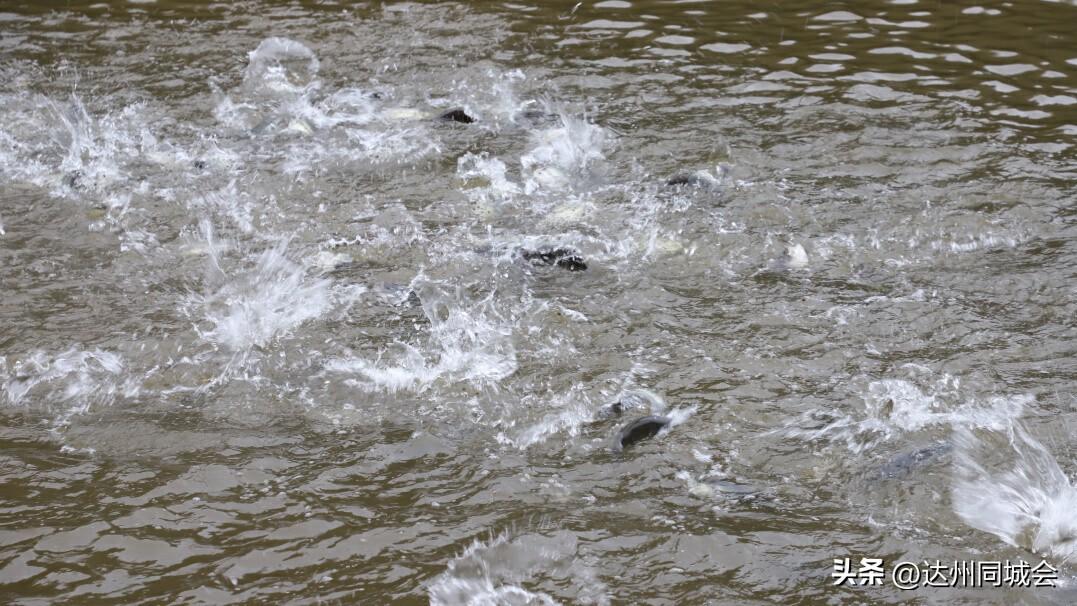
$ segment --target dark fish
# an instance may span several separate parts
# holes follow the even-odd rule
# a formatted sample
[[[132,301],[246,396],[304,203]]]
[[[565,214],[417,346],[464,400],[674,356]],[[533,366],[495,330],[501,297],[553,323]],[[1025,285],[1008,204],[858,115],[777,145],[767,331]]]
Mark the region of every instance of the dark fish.
[[[461,108],[456,108],[443,113],[439,116],[439,120],[447,122],[452,122],[466,124],[470,124],[476,121],[475,119],[469,115]]]
[[[670,186],[674,186],[697,185],[700,181],[697,176],[689,174],[678,174],[667,180],[666,184]]]
[[[582,257],[577,251],[566,248],[542,248],[544,249],[533,250],[521,249],[519,253],[521,257],[535,265],[553,265],[569,271],[583,271],[587,269],[587,265]]]
[[[712,190],[717,190],[721,188],[720,182],[710,175],[702,174],[678,174],[667,180],[666,184],[670,186],[684,186]]]
[[[640,441],[650,438],[654,436],[670,424],[671,420],[669,417],[659,416],[647,416],[635,420],[622,428],[618,433],[615,439],[614,449],[619,451]]]
[[[951,452],[954,446],[948,442],[940,442],[930,446],[897,455],[889,461],[878,468],[876,475],[879,478],[899,478],[904,477],[932,463],[939,458]]]
[[[704,170],[700,170],[689,173],[677,173],[666,181],[666,185],[676,187],[690,187],[715,192],[720,192],[723,188],[723,177],[727,173],[727,169],[723,166],[718,166],[716,175]]]
[[[197,170],[203,170],[207,167],[207,163],[203,160],[199,159],[195,159],[193,163],[193,167]]]

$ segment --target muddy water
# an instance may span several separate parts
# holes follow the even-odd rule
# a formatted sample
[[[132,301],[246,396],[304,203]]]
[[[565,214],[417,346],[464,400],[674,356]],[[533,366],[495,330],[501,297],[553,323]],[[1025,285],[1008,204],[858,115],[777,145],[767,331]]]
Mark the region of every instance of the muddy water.
[[[578,3],[44,3],[3,6],[0,17],[0,593],[6,603],[127,604],[501,604],[990,603],[1069,604],[1077,591],[1077,350],[1077,168],[1077,8],[1068,3],[872,2],[844,3],[655,2],[610,0]],[[833,559],[864,556],[898,560],[1046,560],[1060,571],[1055,589],[833,587]],[[610,449],[619,426],[648,413],[668,416],[672,427],[619,453]],[[587,269],[574,271],[522,253],[554,248],[580,255]],[[471,125],[437,120],[438,114],[458,107],[476,119]],[[628,409],[609,419],[603,407],[618,400]]]

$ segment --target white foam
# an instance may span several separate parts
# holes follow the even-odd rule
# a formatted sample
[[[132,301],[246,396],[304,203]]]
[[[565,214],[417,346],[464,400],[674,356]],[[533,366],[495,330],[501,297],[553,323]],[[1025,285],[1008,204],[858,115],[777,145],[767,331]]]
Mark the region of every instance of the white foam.
[[[366,91],[354,87],[344,88],[334,92],[315,107],[306,104],[301,107],[300,115],[310,120],[319,128],[325,128],[344,124],[361,125],[370,123],[376,115],[376,109],[371,97]]]
[[[379,116],[385,120],[403,122],[414,122],[432,118],[434,113],[410,107],[393,107],[383,111]]]
[[[381,108],[375,96],[353,85],[323,94],[323,82],[317,78],[319,63],[314,51],[299,42],[284,38],[265,39],[251,54],[241,87],[225,92],[211,83],[217,101],[213,113],[220,124],[239,132],[238,146],[243,148],[239,158],[250,158],[249,144],[258,147],[258,159],[275,160],[286,174],[296,176],[318,173],[327,166],[404,164],[420,160],[439,153],[441,148],[437,134],[428,118],[435,115],[430,111],[408,109],[403,112]]]
[[[499,123],[504,122],[515,122],[522,112],[536,103],[532,100],[520,101],[516,95],[516,84],[527,79],[523,71],[515,69],[504,72],[494,69],[486,70],[486,79],[490,86],[471,86],[468,90],[462,91],[467,97],[472,98],[472,105],[482,106],[482,112],[479,117],[483,118],[483,122]]]
[[[252,128],[257,120],[257,106],[252,103],[235,101],[227,94],[215,89],[218,100],[213,110],[214,117],[221,125],[238,130],[244,130]]]
[[[645,412],[651,414],[662,414],[667,409],[667,405],[663,398],[652,390],[640,388],[622,390],[617,396],[616,400],[621,403],[624,410]]]
[[[326,250],[321,250],[308,259],[308,265],[323,273],[329,272],[352,261],[352,257],[345,253],[339,253]]]
[[[947,376],[935,388],[939,393],[926,393],[910,381],[899,379],[886,379],[872,382],[865,397],[865,404],[870,417],[902,431],[916,431],[931,425],[948,424],[963,427],[972,427],[998,430],[1007,427],[1022,414],[1025,405],[1032,401],[1031,395],[992,396],[983,400],[973,399],[966,400],[953,391],[960,389],[960,383]]]
[[[458,606],[462,604],[468,604],[497,606],[506,598],[522,598],[525,605],[534,599],[544,599],[545,604],[557,604],[549,596],[532,594],[514,585],[503,587],[497,582],[491,569],[491,563],[484,556],[509,544],[509,538],[506,532],[485,541],[475,540],[458,556],[448,563],[447,570],[432,583],[429,589],[431,606]]]
[[[595,208],[593,204],[587,203],[570,197],[566,202],[557,205],[542,217],[542,225],[555,228],[563,228],[569,225],[581,223],[593,215]]]
[[[254,223],[253,214],[255,206],[250,196],[240,191],[236,180],[232,179],[228,184],[214,191],[208,192],[201,196],[188,200],[187,207],[197,212],[207,210],[226,217],[231,220],[233,224],[243,232],[249,234],[254,233]]]

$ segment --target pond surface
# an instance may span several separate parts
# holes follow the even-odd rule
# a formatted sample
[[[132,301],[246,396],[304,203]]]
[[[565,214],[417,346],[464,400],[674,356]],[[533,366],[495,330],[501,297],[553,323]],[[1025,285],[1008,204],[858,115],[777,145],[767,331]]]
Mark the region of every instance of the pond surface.
[[[82,2],[7,3],[0,11],[0,595],[10,604],[1015,604],[1073,604],[1077,597],[1077,7],[1065,2],[673,2],[608,0],[582,3]],[[1056,588],[895,588],[888,571],[896,562],[1045,561],[1057,570]],[[888,573],[883,586],[834,586],[835,559],[884,558]],[[669,423],[656,435],[615,450],[617,430],[645,414]]]

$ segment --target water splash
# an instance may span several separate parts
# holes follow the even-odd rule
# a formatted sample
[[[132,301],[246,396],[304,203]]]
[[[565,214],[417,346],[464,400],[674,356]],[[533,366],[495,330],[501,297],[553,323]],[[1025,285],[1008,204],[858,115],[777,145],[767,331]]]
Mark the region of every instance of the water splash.
[[[61,101],[42,95],[17,94],[0,96],[4,119],[0,128],[0,173],[10,178],[40,187],[59,197],[93,199],[102,194],[107,195],[124,184],[124,179],[134,163],[157,162],[176,153],[153,135],[146,117],[146,106],[138,103],[129,105],[115,112],[91,113],[80,96],[73,94]]]
[[[429,290],[421,298],[424,312],[430,324],[427,343],[420,345],[398,342],[390,350],[384,351],[373,361],[356,357],[332,359],[327,365],[327,370],[358,375],[351,383],[367,391],[386,390],[392,392],[403,390],[424,392],[441,379],[451,382],[464,381],[478,387],[495,387],[499,381],[511,375],[517,368],[515,349],[511,341],[512,331],[510,325],[494,308],[490,297],[468,307],[439,296]],[[391,362],[383,362],[383,358],[391,358]],[[400,352],[394,356],[393,349]]]
[[[17,362],[8,370],[5,363],[0,363],[0,376],[4,379],[2,390],[9,404],[39,406],[49,411],[60,409],[53,423],[54,429],[68,425],[72,417],[89,412],[95,406],[110,405],[120,397],[135,397],[141,388],[136,378],[123,376],[124,362],[119,355],[98,349],[88,350],[73,347],[63,352],[51,355],[43,351],[37,351]]]
[[[955,513],[969,526],[996,535],[1006,543],[1067,562],[1077,562],[1077,489],[1045,446],[1030,435],[1021,423],[1015,422],[1008,430],[980,436],[969,430],[958,431],[955,436],[955,479],[953,485],[953,505]]]
[[[196,212],[204,212],[208,211],[228,219],[245,234],[251,234],[255,232],[254,221],[255,204],[250,195],[240,191],[236,179],[231,179],[226,185],[216,190],[210,191],[200,196],[190,199],[187,203],[188,208]]]
[[[236,352],[243,352],[255,346],[263,346],[306,321],[320,317],[330,308],[329,280],[308,277],[305,268],[289,259],[287,255],[288,241],[282,241],[260,254],[252,268],[238,271],[231,275],[218,274],[219,287],[206,294],[190,295],[181,309],[190,316],[200,313],[203,321],[211,328],[195,328],[201,339]],[[219,248],[211,244],[207,249],[211,267],[220,273],[222,264],[218,254]]]
[[[565,393],[551,396],[544,395],[526,409],[541,406],[555,408],[555,412],[549,413],[537,422],[525,427],[513,436],[501,431],[496,437],[498,442],[523,450],[540,443],[555,435],[562,434],[570,438],[580,435],[585,426],[603,417],[603,409],[595,407],[578,386]],[[663,435],[673,428],[686,422],[699,409],[695,405],[670,409],[662,397],[648,389],[632,389],[621,392],[614,401],[619,403],[623,414],[622,421],[626,422],[641,415],[651,414],[668,416],[670,420],[669,426],[661,431]]]
[[[1002,430],[1010,426],[1032,400],[1032,396],[1025,394],[977,397],[962,389],[960,380],[946,375],[926,388],[906,379],[882,379],[870,382],[863,396],[864,407],[861,414],[830,413],[821,415],[827,420],[820,428],[806,429],[801,426],[818,418],[819,411],[810,412],[792,425],[773,432],[813,441],[821,439],[832,442],[845,443],[849,450],[858,453],[865,452],[903,435],[934,428],[974,428]]]
[[[467,153],[458,160],[457,169],[457,176],[463,182],[467,195],[477,202],[502,202],[510,199],[521,191],[520,186],[507,176],[507,167],[504,162],[485,153],[475,154]]]
[[[594,407],[581,392],[581,388],[575,387],[567,393],[541,397],[541,404],[556,410],[538,421],[511,435],[503,431],[498,433],[496,438],[499,443],[511,446],[522,450],[543,442],[550,437],[562,433],[571,438],[579,435],[583,426],[595,420],[596,414]],[[511,425],[515,422],[507,421]]]
[[[249,62],[244,73],[244,85],[249,91],[279,95],[298,95],[318,85],[316,78],[320,67],[319,60],[313,51],[305,45],[292,39],[280,37],[271,37],[262,41],[257,48],[249,53]]]
[[[999,429],[1009,426],[1020,414],[1033,397],[1027,394],[1008,397],[992,396],[982,400],[968,400],[962,395],[960,381],[946,375],[934,388],[935,392],[926,392],[910,381],[898,379],[885,379],[871,382],[864,398],[869,425],[875,420],[885,429],[911,433],[933,425],[948,424],[959,427],[972,427]]]
[[[567,187],[573,179],[585,175],[605,158],[603,151],[607,137],[606,131],[593,123],[562,113],[560,126],[539,131],[532,135],[532,147],[520,160],[525,182],[525,193],[530,195],[543,190],[558,190]]]
[[[217,100],[213,113],[219,123],[235,131],[239,137],[234,143],[240,147],[254,143],[261,157],[277,159],[286,174],[299,175],[318,171],[328,166],[363,164],[395,164],[411,162],[440,152],[440,145],[429,125],[378,120],[383,115],[374,94],[356,86],[348,86],[324,95],[318,75],[320,65],[317,56],[309,47],[295,40],[274,37],[263,40],[250,54],[242,85],[227,92],[214,83],[210,85]]]
[[[606,586],[597,579],[593,567],[575,555],[578,549],[576,537],[566,532],[561,532],[552,537],[529,535],[513,540],[507,532],[485,541],[475,540],[460,555],[448,563],[447,570],[434,580],[427,590],[432,606],[453,606],[556,605],[561,603],[549,594],[526,589],[523,585],[536,577],[546,576],[553,577],[562,584],[567,583],[577,592],[571,603],[605,606],[611,603]]]

